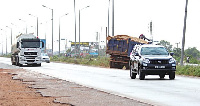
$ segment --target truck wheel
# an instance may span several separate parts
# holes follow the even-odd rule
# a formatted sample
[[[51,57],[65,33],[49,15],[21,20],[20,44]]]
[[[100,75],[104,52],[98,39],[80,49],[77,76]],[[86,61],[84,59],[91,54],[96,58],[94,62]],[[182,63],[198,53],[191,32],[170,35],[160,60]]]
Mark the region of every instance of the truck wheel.
[[[114,68],[114,65],[112,61],[110,61],[110,68]]]
[[[13,63],[12,61],[12,65],[15,65],[14,61]]]
[[[123,67],[123,65],[118,65],[117,67],[118,69],[122,69]]]
[[[17,58],[16,61],[16,66],[19,66],[19,58]]]
[[[23,65],[24,64],[20,64],[19,62],[19,67],[22,67]]]
[[[169,75],[169,79],[173,80],[174,78],[175,80],[175,72],[170,72]]]
[[[165,74],[161,74],[159,75],[161,80],[162,79],[165,77]]]

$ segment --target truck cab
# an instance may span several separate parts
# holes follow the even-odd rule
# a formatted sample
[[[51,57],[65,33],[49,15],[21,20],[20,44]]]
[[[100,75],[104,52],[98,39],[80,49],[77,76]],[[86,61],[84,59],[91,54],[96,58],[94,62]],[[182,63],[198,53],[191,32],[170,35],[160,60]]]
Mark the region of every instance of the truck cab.
[[[40,41],[41,40],[32,34],[23,34],[25,35],[20,35],[17,40],[16,44],[12,45],[12,54],[11,59],[12,65],[23,66],[23,64],[31,65],[36,66],[41,66],[41,48],[45,47],[44,46],[44,43]]]
[[[161,79],[165,77],[165,75],[169,75],[169,79],[175,79],[176,63],[175,59],[171,56],[173,56],[173,53],[169,53],[165,47],[160,45],[140,45],[134,47],[132,52],[130,56],[130,75],[131,79],[135,79],[137,74],[139,75],[139,79],[142,80],[144,80],[146,75],[159,75]]]

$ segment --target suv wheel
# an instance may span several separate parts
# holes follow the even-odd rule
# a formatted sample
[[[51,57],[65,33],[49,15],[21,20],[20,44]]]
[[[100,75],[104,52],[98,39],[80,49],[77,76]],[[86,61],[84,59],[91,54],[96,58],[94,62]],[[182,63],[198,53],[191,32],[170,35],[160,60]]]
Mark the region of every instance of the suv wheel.
[[[145,74],[142,72],[141,71],[140,66],[138,72],[139,70],[139,78],[140,80],[144,80],[145,78]]]
[[[137,74],[132,72],[133,68],[132,70],[132,65],[130,65],[130,75],[131,79],[135,79]]]
[[[165,76],[165,74],[161,74],[159,75],[162,80]]]
[[[169,79],[175,79],[175,72],[170,72],[169,75]]]

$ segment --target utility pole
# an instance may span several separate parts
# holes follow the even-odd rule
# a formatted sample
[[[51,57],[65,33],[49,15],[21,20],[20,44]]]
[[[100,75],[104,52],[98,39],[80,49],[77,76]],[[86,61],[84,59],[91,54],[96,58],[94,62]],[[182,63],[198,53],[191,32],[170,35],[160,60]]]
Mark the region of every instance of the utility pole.
[[[42,6],[51,10],[52,12],[52,20],[51,18],[52,22],[52,57],[53,55],[53,9],[50,8],[44,5],[42,5]]]
[[[186,0],[185,11],[184,24],[183,33],[182,44],[181,57],[181,66],[183,66],[184,54],[185,38],[186,26],[187,12],[187,10],[188,0]]]
[[[110,5],[110,0],[109,0],[108,11],[108,33],[107,31],[109,37],[109,13],[110,9],[109,11]]]
[[[177,46],[178,49],[178,44],[180,44],[180,41],[179,43],[175,43]]]
[[[112,36],[114,36],[114,0],[112,2]]]
[[[152,30],[152,24],[153,24],[151,20],[150,25],[150,34],[152,38],[152,44],[153,42],[153,37],[152,32],[153,28]]]
[[[74,1],[74,11],[75,23],[75,46],[74,51],[75,49],[75,59],[76,57],[76,13],[75,4],[76,4],[75,0]]]

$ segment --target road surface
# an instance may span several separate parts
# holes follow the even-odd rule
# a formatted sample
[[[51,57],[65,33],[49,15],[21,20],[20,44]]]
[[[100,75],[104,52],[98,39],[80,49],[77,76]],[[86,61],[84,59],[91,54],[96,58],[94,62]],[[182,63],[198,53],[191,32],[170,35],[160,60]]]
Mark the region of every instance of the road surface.
[[[194,106],[200,106],[200,78],[184,77],[180,76],[176,76],[175,80],[169,80],[168,75],[165,76],[165,79],[159,79],[159,76],[146,76],[144,80],[139,80],[137,75],[137,79],[130,79],[128,70],[112,69],[86,66],[70,64],[58,63],[50,62],[52,63],[42,63],[42,67],[29,67],[25,66],[20,68],[26,69],[30,71],[38,72],[44,74],[61,79],[77,83],[86,86],[107,92],[113,94],[138,100],[142,102],[149,103],[153,105],[161,105],[178,106],[176,105],[187,106],[189,105]],[[6,58],[0,57],[0,63],[10,64],[11,66],[10,58]]]

